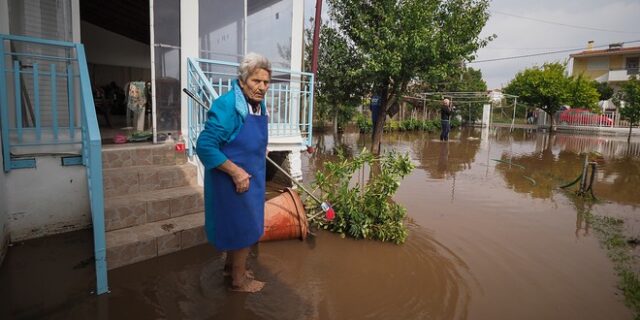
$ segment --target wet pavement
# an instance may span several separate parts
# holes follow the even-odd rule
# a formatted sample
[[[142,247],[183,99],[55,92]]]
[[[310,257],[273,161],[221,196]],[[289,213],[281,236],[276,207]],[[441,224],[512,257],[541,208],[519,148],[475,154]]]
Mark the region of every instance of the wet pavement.
[[[254,248],[252,264],[258,278],[268,282],[263,292],[251,295],[227,292],[222,274],[223,257],[207,244],[109,272],[110,294],[96,297],[89,294],[94,283],[91,233],[83,231],[17,244],[11,248],[0,271],[0,318],[105,319],[633,319],[633,314],[624,304],[612,264],[593,231],[580,218],[579,211],[588,209],[597,214],[625,218],[626,233],[637,235],[639,228],[640,186],[640,141],[626,144],[626,137],[538,133],[525,130],[492,129],[484,131],[471,129],[453,132],[449,144],[437,141],[438,133],[385,133],[383,149],[409,152],[417,167],[402,183],[394,199],[408,209],[409,236],[405,244],[398,245],[362,240],[342,239],[339,235],[322,232],[304,242],[296,240],[264,243]],[[334,159],[335,148],[352,155],[368,144],[368,137],[353,132],[337,136],[318,134],[318,153],[303,157],[303,170],[307,182],[326,159]],[[556,187],[580,175],[585,151],[599,164],[593,191],[601,201],[591,205],[579,202]]]

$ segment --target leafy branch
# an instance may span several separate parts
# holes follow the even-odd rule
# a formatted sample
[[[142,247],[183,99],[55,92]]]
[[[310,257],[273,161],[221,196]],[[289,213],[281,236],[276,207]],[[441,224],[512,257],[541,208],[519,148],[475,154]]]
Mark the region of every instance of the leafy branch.
[[[407,155],[392,152],[376,157],[365,149],[356,157],[348,159],[342,154],[338,154],[338,160],[334,162],[327,162],[323,171],[317,171],[315,184],[322,193],[325,200],[329,201],[336,212],[335,220],[314,219],[310,222],[320,228],[339,233],[344,236],[393,242],[399,245],[405,241],[408,233],[404,221],[406,214],[406,209],[393,201],[392,197],[400,186],[400,180],[410,173],[414,167]],[[360,181],[353,183],[352,179],[356,173],[364,173],[365,168],[370,168],[370,175],[368,181]]]

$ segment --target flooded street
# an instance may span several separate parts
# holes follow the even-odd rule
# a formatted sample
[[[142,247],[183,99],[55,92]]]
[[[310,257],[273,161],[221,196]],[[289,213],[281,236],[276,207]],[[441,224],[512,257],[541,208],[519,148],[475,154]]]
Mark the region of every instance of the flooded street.
[[[453,132],[449,143],[439,143],[437,133],[385,133],[383,149],[408,152],[417,168],[402,181],[394,200],[407,208],[409,236],[403,245],[342,238],[336,234],[319,231],[305,242],[293,240],[260,244],[254,251],[253,267],[258,278],[268,283],[261,293],[250,295],[227,292],[222,275],[223,257],[208,244],[109,272],[111,293],[100,297],[78,294],[78,289],[87,291],[93,286],[93,264],[78,267],[78,263],[91,257],[91,240],[89,232],[76,234],[73,243],[88,253],[68,263],[76,271],[46,270],[41,277],[58,275],[56,282],[67,283],[63,288],[28,294],[18,281],[4,278],[9,270],[25,268],[10,251],[0,276],[4,287],[1,291],[0,318],[109,319],[127,318],[136,319],[633,319],[633,314],[625,305],[614,268],[596,234],[578,212],[589,211],[595,214],[625,218],[625,232],[636,237],[640,231],[640,142],[626,143],[626,137],[536,133],[536,131],[497,129],[486,130],[472,129]],[[347,132],[339,137],[317,133],[318,152],[303,156],[303,172],[308,185],[323,161],[335,159],[334,151],[337,147],[352,155],[370,144],[367,136]],[[567,195],[557,187],[573,180],[581,173],[585,152],[589,152],[592,160],[599,164],[593,191],[600,201],[592,206]],[[33,287],[46,287],[35,277]],[[66,302],[49,296],[67,296]]]
[[[387,134],[384,149],[409,152],[417,167],[412,174],[404,179],[394,200],[406,206],[409,216],[416,225],[405,245],[411,252],[413,247],[438,247],[451,263],[443,264],[433,261],[440,274],[452,274],[458,282],[454,290],[447,290],[449,283],[442,287],[436,276],[416,270],[420,282],[428,285],[412,285],[410,291],[400,290],[393,295],[406,294],[405,299],[429,299],[434,294],[440,296],[457,294],[457,315],[471,319],[630,319],[633,315],[624,307],[622,294],[616,287],[618,279],[604,249],[600,246],[596,237],[577,212],[586,206],[568,196],[557,187],[573,180],[580,174],[584,158],[580,153],[596,151],[592,157],[598,164],[598,172],[594,186],[595,194],[601,201],[590,208],[592,213],[626,218],[628,232],[637,236],[640,193],[637,188],[640,182],[640,145],[636,142],[629,146],[623,138],[560,134],[553,135],[517,130],[511,135],[507,128],[484,132],[490,139],[483,139],[481,130],[469,130],[458,133],[448,144],[439,142],[436,135],[409,133]],[[354,152],[366,145],[367,139],[355,134],[344,134],[336,145],[347,145],[343,150]],[[448,314],[432,310],[427,318],[455,318]],[[422,251],[414,250],[413,259],[433,260]],[[335,143],[332,137],[325,137],[328,154]],[[421,318],[421,314],[416,312],[414,318]]]

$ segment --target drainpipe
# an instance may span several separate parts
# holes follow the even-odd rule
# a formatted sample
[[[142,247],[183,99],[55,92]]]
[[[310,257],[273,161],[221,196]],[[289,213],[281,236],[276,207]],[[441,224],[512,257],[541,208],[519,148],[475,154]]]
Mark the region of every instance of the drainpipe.
[[[315,24],[314,29],[313,40],[312,63],[312,72],[314,75],[314,80],[317,75],[318,59],[319,39],[321,23],[322,0],[316,0],[316,8],[314,22]]]

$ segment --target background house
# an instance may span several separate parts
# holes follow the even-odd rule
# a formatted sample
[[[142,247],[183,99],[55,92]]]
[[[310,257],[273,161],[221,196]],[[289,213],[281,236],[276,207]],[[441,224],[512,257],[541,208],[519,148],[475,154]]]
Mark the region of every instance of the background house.
[[[619,88],[621,83],[627,81],[630,75],[636,75],[639,73],[640,51],[640,46],[624,48],[620,43],[610,44],[607,49],[600,50],[588,49],[579,53],[571,54],[570,57],[573,61],[573,66],[571,70],[571,75],[577,75],[582,74],[587,77],[602,83],[605,82],[615,89]]]

